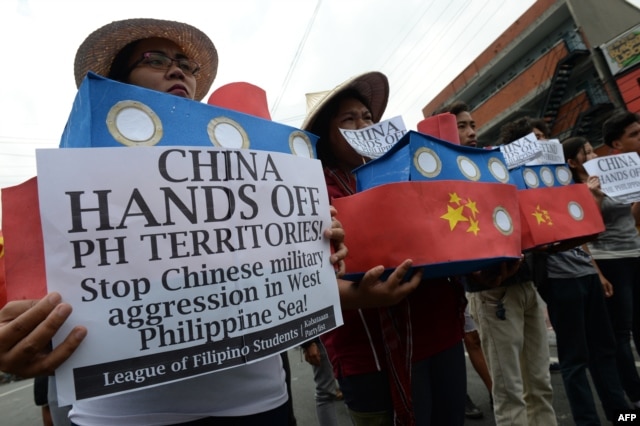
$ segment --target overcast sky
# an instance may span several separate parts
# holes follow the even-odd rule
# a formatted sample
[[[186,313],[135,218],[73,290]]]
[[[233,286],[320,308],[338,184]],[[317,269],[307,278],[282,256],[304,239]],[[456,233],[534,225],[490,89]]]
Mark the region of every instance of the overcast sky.
[[[527,9],[535,0],[174,0],[170,1],[158,0],[0,0],[0,33],[2,61],[0,74],[0,188],[17,184],[36,174],[34,148],[56,147],[76,93],[73,75],[73,59],[78,46],[90,32],[114,20],[145,17],[175,20],[192,24],[207,33],[218,49],[220,62],[218,75],[211,90],[234,81],[246,81],[266,89],[273,121],[299,127],[305,115],[305,93],[330,89],[353,75],[374,70],[384,72],[390,79],[391,97],[384,118],[401,115],[409,129],[415,129],[418,121],[422,119],[421,108]]]

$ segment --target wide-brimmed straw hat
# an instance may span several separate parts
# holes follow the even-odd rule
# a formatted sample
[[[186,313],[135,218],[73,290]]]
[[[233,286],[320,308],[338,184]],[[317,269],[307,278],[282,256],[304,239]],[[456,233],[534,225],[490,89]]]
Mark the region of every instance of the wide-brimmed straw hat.
[[[197,89],[194,98],[199,101],[206,95],[213,82],[217,72],[218,60],[217,51],[213,43],[207,35],[198,29],[188,24],[172,21],[144,18],[137,18],[112,22],[98,29],[88,36],[80,46],[76,54],[74,65],[75,82],[78,88],[86,74],[90,71],[106,77],[118,52],[128,44],[137,40],[152,38],[162,38],[167,39],[177,44],[188,58],[200,64],[201,68],[198,74]]]
[[[321,124],[316,122],[323,110],[335,97],[348,90],[356,90],[362,98],[367,101],[374,122],[379,122],[386,108],[389,95],[389,85],[387,77],[383,74],[379,72],[369,72],[351,78],[336,87],[332,90],[322,92],[310,93],[306,95],[307,107],[307,115],[302,125],[302,129],[312,131],[316,124]]]

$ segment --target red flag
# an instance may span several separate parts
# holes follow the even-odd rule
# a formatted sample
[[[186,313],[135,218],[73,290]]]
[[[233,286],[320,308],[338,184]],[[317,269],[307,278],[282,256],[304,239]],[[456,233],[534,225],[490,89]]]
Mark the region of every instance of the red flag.
[[[346,260],[347,272],[351,275],[360,274],[375,266],[382,264],[387,268],[394,268],[407,258],[413,259],[415,266],[425,266],[425,276],[444,276],[471,272],[509,258],[519,258],[521,253],[520,240],[520,220],[515,185],[461,181],[409,181],[382,185],[333,201],[346,233],[345,242],[349,249],[349,254]]]
[[[4,249],[4,239],[1,229],[0,231],[0,307],[5,305],[7,301],[5,274]]]
[[[42,298],[47,293],[44,257],[44,250],[39,208],[37,185],[37,178],[34,177],[19,185],[2,189],[2,215],[5,250],[5,272],[6,280],[5,284],[7,300],[30,299]]]
[[[522,228],[522,250],[571,239],[583,239],[587,241],[605,229],[600,210],[586,184],[573,184],[565,186],[518,190],[518,197],[520,208]]]

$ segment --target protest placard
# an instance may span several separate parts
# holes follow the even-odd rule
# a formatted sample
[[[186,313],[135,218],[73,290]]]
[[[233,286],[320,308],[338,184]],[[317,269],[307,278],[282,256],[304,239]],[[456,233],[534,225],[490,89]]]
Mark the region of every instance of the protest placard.
[[[558,139],[551,139],[547,140],[541,140],[531,141],[540,147],[541,155],[526,164],[527,165],[534,165],[557,164],[564,164],[565,162],[564,154],[562,146]]]
[[[500,145],[499,148],[503,155],[507,166],[510,169],[529,163],[542,155],[542,147],[536,143],[537,139],[534,133],[530,133],[522,138],[504,145]]]
[[[90,333],[75,353],[56,372],[59,399],[63,405],[77,400],[130,391],[242,365],[282,352],[342,324],[335,272],[329,261],[330,245],[321,233],[331,225],[325,182],[319,161],[280,153],[200,147],[139,147],[131,148],[54,149],[37,151],[38,187],[44,241],[48,290],[60,292],[74,310],[54,339],[55,346],[77,325],[86,325]]]
[[[378,158],[386,152],[401,139],[406,132],[406,128],[401,116],[397,116],[388,120],[382,121],[366,128],[351,130],[343,129],[339,129],[345,139],[356,152],[361,155],[370,158]]]
[[[623,203],[629,203],[640,201],[640,158],[636,152],[632,152],[600,157],[584,162],[584,168],[590,176],[594,175],[599,177],[602,191],[607,195]]]

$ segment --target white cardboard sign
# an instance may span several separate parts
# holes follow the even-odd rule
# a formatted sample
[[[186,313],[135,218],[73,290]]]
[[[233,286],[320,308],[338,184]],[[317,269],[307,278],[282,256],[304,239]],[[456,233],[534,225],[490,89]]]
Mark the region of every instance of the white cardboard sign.
[[[79,400],[126,392],[243,365],[279,353],[342,324],[335,272],[329,261],[331,245],[321,232],[331,226],[327,193],[320,162],[285,154],[247,150],[230,150],[201,147],[140,147],[132,149],[110,148],[40,150],[36,151],[48,290],[61,292],[64,300],[73,306],[73,312],[54,339],[54,346],[76,325],[85,325],[90,332],[77,351],[56,372],[59,397],[63,405]]]

